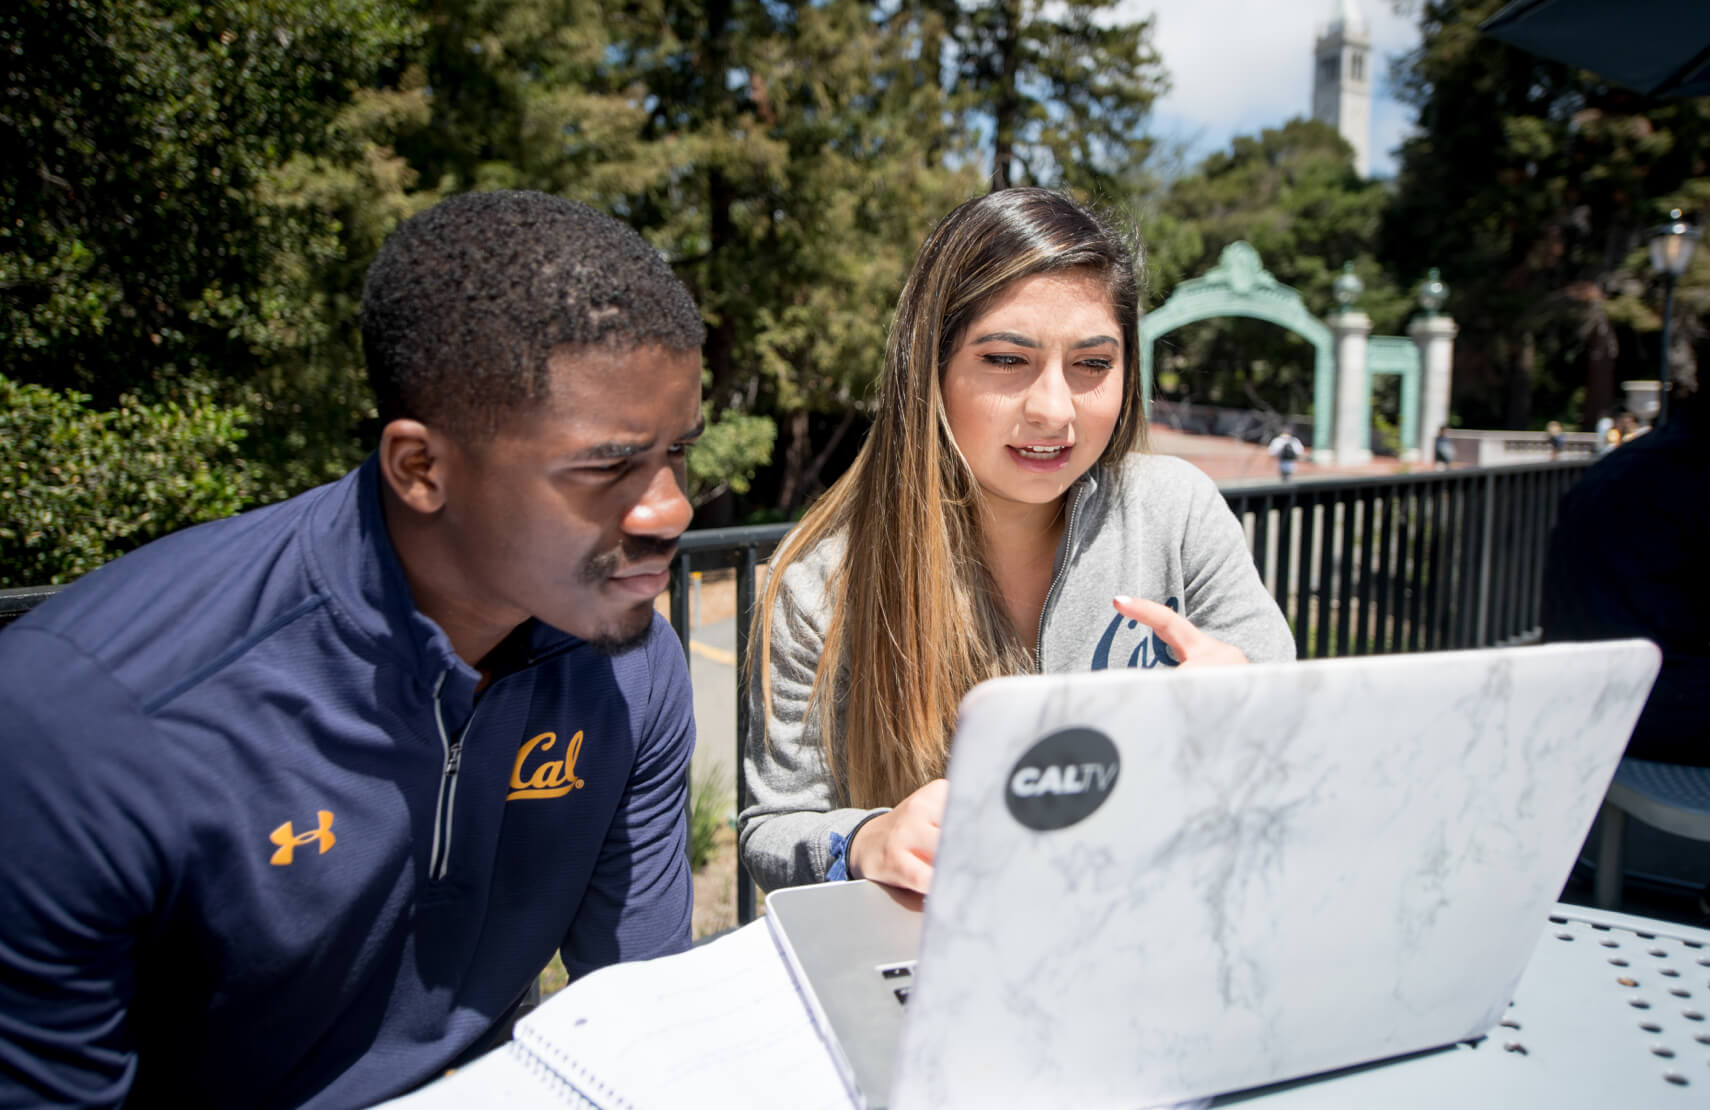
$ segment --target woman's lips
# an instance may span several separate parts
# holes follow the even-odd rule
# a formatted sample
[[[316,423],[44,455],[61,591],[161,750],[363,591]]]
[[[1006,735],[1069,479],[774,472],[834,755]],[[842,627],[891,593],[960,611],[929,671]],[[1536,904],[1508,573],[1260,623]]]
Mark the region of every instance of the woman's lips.
[[[1007,444],[1006,449],[1013,461],[1022,469],[1032,472],[1047,473],[1056,471],[1067,465],[1072,449],[1070,444],[1028,444],[1019,446]]]

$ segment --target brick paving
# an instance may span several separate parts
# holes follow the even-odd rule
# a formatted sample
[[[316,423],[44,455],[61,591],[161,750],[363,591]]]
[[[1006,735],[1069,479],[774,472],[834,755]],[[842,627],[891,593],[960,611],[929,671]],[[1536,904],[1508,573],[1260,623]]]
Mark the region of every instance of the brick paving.
[[[1186,433],[1167,425],[1153,423],[1148,427],[1152,453],[1183,458],[1202,469],[1220,485],[1275,483],[1279,478],[1276,460],[1269,455],[1265,445],[1246,442],[1227,437]],[[1400,473],[1419,468],[1419,464],[1410,464],[1380,455],[1368,463],[1355,466],[1321,466],[1305,459],[1297,463],[1295,480],[1336,477]]]

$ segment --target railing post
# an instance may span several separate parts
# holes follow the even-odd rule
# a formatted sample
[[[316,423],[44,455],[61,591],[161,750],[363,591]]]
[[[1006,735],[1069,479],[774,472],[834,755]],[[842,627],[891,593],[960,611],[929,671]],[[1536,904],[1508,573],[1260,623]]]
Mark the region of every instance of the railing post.
[[[692,580],[691,559],[689,553],[679,553],[672,568],[673,582],[669,600],[670,621],[679,638],[686,660],[692,663],[691,650],[691,623],[690,590]]]
[[[736,704],[735,803],[739,813],[746,803],[746,779],[743,748],[749,731],[751,711],[748,696],[750,682],[749,633],[755,606],[757,563],[756,547],[751,543],[744,547],[736,579],[736,626],[735,631],[737,683]],[[755,887],[737,853],[737,913],[739,925],[751,922],[755,916]]]
[[[1480,485],[1481,506],[1479,539],[1480,543],[1475,638],[1473,646],[1482,647],[1488,644],[1489,611],[1491,592],[1494,497],[1495,472],[1487,469],[1481,476]]]
[[[689,585],[691,581],[690,554],[681,551],[675,559],[672,569],[672,585],[669,603],[670,621],[677,634],[685,656],[685,662],[692,670],[691,639],[691,611],[689,601]],[[692,854],[692,840],[694,793],[693,763],[685,769],[685,828],[691,831],[685,839],[685,849]]]

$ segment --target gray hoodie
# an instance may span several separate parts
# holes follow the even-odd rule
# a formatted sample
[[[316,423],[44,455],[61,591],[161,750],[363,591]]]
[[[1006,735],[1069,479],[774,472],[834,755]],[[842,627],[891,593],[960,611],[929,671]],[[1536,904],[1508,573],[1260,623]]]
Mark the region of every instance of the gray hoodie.
[[[1292,632],[1256,571],[1240,524],[1209,477],[1178,458],[1137,454],[1123,462],[1120,478],[1096,467],[1071,489],[1068,518],[1041,620],[1035,665],[1042,672],[1067,672],[1122,667],[1149,668],[1177,663],[1150,629],[1113,611],[1112,598],[1119,595],[1155,600],[1180,611],[1204,633],[1239,648],[1253,662],[1294,659]],[[836,808],[833,786],[808,702],[832,606],[825,587],[844,555],[843,537],[837,535],[805,554],[786,569],[770,625],[771,707],[765,708],[758,666],[750,684],[750,731],[745,740],[745,765],[751,802],[738,817],[742,861],[765,890],[841,877],[841,844],[862,820],[883,810]]]

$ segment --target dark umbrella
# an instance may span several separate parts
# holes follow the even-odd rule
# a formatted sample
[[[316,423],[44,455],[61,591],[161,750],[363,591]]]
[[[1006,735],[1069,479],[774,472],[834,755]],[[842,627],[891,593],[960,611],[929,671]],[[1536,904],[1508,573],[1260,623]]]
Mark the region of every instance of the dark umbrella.
[[[1481,25],[1481,29],[1494,38],[1527,51],[1590,71],[1635,91],[1662,97],[1710,96],[1710,0],[1514,0]]]

